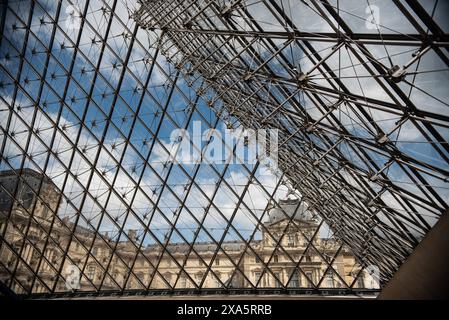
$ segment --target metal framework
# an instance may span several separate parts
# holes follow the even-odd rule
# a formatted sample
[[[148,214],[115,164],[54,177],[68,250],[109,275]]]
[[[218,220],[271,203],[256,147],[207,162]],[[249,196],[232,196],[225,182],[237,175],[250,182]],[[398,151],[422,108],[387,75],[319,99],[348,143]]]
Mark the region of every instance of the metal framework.
[[[391,1],[313,0],[142,0],[138,2],[119,0],[53,0],[9,1],[1,3],[0,74],[0,171],[18,180],[11,189],[2,181],[2,196],[13,200],[1,216],[0,250],[6,250],[12,259],[0,262],[2,288],[29,296],[75,294],[265,293],[348,294],[375,292],[356,284],[365,267],[378,266],[382,285],[387,282],[439,218],[449,209],[449,45],[448,2],[440,1],[395,0]],[[262,163],[217,164],[205,161],[187,165],[171,160],[178,147],[167,142],[175,129],[193,130],[193,121],[199,121],[207,129],[239,128],[279,130],[278,168],[269,174]],[[59,288],[68,278],[64,270],[69,263],[79,266],[84,288],[69,293]],[[291,252],[284,239],[292,227],[307,240],[300,255]],[[318,223],[311,234],[305,232],[295,215],[305,204]],[[337,268],[337,259],[346,251],[355,256],[352,281]],[[273,208],[279,210],[286,222],[277,236],[265,221]],[[326,267],[318,278],[312,278],[305,266],[310,253]],[[259,261],[261,273],[255,281],[243,266],[249,255]],[[299,198],[292,215],[279,200],[286,196]],[[261,234],[275,242],[269,253],[260,254]],[[290,275],[281,277],[277,271],[279,254],[289,265]],[[202,160],[210,147],[210,140],[192,147]],[[232,270],[227,279],[222,279],[217,263],[218,259]],[[55,203],[50,203],[45,194],[48,184],[59,194]],[[326,287],[326,276],[334,274],[340,289]],[[164,272],[167,259],[171,262],[175,277],[169,280]],[[32,205],[24,205],[22,186],[28,186]],[[100,273],[94,282],[88,271],[92,263]],[[262,284],[264,274],[274,279],[273,286]],[[70,253],[75,244],[83,253],[81,258]],[[210,276],[218,283],[217,290],[207,286]],[[197,261],[199,273],[192,274],[191,260]],[[27,260],[28,247],[39,254]],[[27,218],[21,223],[15,216],[18,211]],[[41,209],[48,213],[46,220],[36,214]],[[292,282],[299,272],[305,283]],[[95,252],[100,247],[108,251],[106,257]],[[46,253],[50,247],[57,253],[57,259]],[[7,236],[11,229],[17,234],[13,240]],[[206,243],[209,247],[207,256],[201,249]],[[222,139],[223,147],[236,151]],[[228,247],[238,242],[238,252]],[[327,238],[333,249],[322,245]],[[118,264],[124,277],[117,278]]]

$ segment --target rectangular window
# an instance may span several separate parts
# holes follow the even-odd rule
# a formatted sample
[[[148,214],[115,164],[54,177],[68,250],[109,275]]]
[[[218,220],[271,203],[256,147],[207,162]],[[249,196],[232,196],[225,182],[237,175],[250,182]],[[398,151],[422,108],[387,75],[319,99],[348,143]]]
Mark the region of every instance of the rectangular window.
[[[173,274],[168,273],[164,274],[164,277],[167,282],[171,283],[172,279],[172,275]],[[143,279],[143,274],[142,277]]]
[[[299,272],[297,271],[295,271],[292,276],[290,281],[288,287],[295,288],[299,288],[300,286],[299,276]]]
[[[360,275],[358,279],[357,278],[358,288],[363,288],[365,287],[364,282],[363,275]]]
[[[180,288],[186,288],[187,283],[186,278],[185,276],[181,276],[179,280],[179,284]]]
[[[214,284],[215,282],[215,288],[220,288],[221,286],[221,281],[220,283],[221,278],[221,274],[220,272],[216,272],[215,275]]]
[[[94,279],[95,275],[95,266],[89,266],[87,272],[87,277],[92,280]]]
[[[306,271],[306,275],[308,279],[304,280],[308,283],[306,283],[306,287],[310,288],[312,287],[312,283],[309,282],[312,281],[313,283],[313,273],[312,271],[308,271],[307,273]]]

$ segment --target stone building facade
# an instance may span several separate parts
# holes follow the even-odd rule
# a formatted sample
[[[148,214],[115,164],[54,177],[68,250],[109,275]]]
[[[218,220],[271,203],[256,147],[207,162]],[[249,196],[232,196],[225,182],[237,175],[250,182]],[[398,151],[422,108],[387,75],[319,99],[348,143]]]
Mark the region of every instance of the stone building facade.
[[[279,202],[287,214],[278,208],[272,207],[261,231],[260,239],[249,242],[224,242],[218,250],[215,243],[195,243],[192,248],[189,244],[169,243],[163,251],[162,246],[153,244],[141,244],[135,230],[128,230],[126,240],[120,241],[112,240],[108,234],[98,234],[75,223],[74,219],[60,218],[55,214],[62,199],[53,183],[33,170],[25,169],[20,172],[6,171],[0,173],[0,279],[16,292],[59,292],[76,289],[85,291],[108,290],[130,290],[204,288],[309,288],[314,286],[322,288],[343,288],[354,283],[355,288],[367,287],[371,284],[364,283],[363,275],[354,281],[360,269],[353,255],[345,247],[341,248],[335,240],[321,238],[317,235],[318,221],[298,200],[284,200]],[[331,263],[333,270],[327,268]]]

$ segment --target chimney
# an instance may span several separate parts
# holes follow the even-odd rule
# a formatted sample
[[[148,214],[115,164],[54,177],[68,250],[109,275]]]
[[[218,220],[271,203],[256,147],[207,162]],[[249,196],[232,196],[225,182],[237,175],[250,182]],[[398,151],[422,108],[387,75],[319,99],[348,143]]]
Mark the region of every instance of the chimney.
[[[69,216],[65,216],[62,220],[62,222],[65,226],[69,226],[70,218]]]

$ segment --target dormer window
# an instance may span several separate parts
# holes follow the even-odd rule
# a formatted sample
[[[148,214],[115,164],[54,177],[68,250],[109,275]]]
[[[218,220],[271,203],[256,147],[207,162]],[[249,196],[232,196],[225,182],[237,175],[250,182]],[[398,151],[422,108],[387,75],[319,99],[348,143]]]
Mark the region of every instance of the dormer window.
[[[288,234],[287,239],[287,246],[292,247],[294,247],[296,244],[296,238],[295,234]]]

